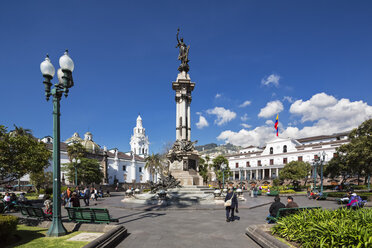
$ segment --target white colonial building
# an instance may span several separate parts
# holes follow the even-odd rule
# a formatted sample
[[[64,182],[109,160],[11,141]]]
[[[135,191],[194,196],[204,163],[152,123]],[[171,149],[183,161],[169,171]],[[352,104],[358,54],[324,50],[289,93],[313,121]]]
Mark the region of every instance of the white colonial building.
[[[303,161],[312,164],[314,163],[314,159],[317,159],[319,155],[325,153],[325,163],[335,156],[336,148],[349,142],[348,137],[349,132],[330,135],[325,135],[298,139],[286,138],[276,138],[267,143],[265,147],[261,147],[249,146],[240,150],[239,153],[226,156],[229,161],[229,167],[232,172],[233,170],[233,180],[261,180],[269,180],[278,177],[280,170],[288,163],[292,161]]]
[[[135,154],[144,157],[148,156],[149,152],[149,140],[145,133],[145,128],[143,128],[142,123],[142,119],[140,115],[138,115],[136,123],[136,128],[135,126],[133,130],[133,134],[131,137],[130,143],[131,147],[131,151]]]
[[[152,180],[152,175],[145,168],[145,159],[149,151],[149,143],[148,138],[145,134],[145,130],[142,126],[142,120],[139,115],[137,119],[137,124],[134,129],[134,133],[131,138],[131,152],[124,153],[115,148],[109,150],[105,147],[101,148],[98,144],[94,142],[92,133],[88,132],[84,134],[84,139],[81,138],[77,132],[76,132],[64,142],[61,142],[60,149],[61,167],[63,168],[65,164],[69,163],[67,147],[75,143],[81,143],[86,149],[88,158],[97,159],[100,163],[104,175],[103,184],[113,184],[115,180],[120,183],[145,183]],[[52,151],[53,147],[53,137],[47,136],[40,140],[47,144],[48,149]],[[61,180],[67,184],[70,183],[65,175],[65,171],[61,170]],[[46,170],[48,171],[52,171],[52,159],[50,165]],[[29,179],[28,174],[21,180],[28,181]]]

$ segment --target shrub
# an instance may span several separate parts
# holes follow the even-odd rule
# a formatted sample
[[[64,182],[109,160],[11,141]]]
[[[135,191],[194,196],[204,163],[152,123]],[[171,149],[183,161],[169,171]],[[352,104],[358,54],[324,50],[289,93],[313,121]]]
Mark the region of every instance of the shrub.
[[[143,192],[144,193],[151,191],[151,189],[143,189],[142,193]]]
[[[18,218],[14,216],[8,215],[0,215],[0,238],[1,242],[6,242],[8,239],[12,237],[17,228]]]
[[[296,193],[296,191],[292,189],[288,189],[290,190],[280,190],[280,192],[278,193],[283,194],[292,194]]]
[[[336,210],[316,209],[302,212],[281,218],[272,229],[272,233],[284,238],[289,241],[300,243],[303,248],[312,247],[372,247],[372,209],[349,210],[344,208]]]

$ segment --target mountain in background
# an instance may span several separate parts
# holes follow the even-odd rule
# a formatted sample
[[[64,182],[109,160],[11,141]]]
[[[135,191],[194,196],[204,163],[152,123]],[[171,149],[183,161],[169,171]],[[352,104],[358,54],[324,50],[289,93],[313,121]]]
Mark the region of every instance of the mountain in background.
[[[195,149],[202,155],[221,155],[235,153],[239,151],[243,147],[233,145],[229,143],[228,144],[218,145],[214,143],[210,143],[205,145],[195,146]]]

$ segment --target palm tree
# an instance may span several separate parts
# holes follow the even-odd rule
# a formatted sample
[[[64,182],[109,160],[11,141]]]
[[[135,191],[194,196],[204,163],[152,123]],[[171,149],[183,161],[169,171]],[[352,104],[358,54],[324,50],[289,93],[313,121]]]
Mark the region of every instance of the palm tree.
[[[14,130],[10,132],[10,134],[12,137],[19,136],[24,136],[33,137],[31,129],[24,129],[23,127],[19,127],[14,124],[14,128],[15,128]]]
[[[153,154],[149,156],[144,160],[146,161],[145,168],[146,169],[151,173],[152,177],[152,181],[154,181],[154,176],[157,171],[160,172],[162,172],[163,167],[162,169],[161,159],[159,154]]]
[[[68,146],[67,149],[68,156],[71,162],[73,158],[83,158],[85,156],[86,150],[81,143],[75,143],[73,144]]]

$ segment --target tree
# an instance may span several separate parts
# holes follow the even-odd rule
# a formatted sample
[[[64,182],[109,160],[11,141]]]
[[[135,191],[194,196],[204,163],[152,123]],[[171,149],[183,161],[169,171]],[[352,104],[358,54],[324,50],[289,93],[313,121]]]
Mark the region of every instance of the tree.
[[[84,158],[80,158],[81,162],[77,167],[77,181],[78,185],[82,184],[82,183],[86,185],[90,185],[94,183],[98,184],[102,182],[104,176],[99,162],[95,159]],[[67,163],[65,168],[62,169],[66,171],[66,174],[67,177],[70,182],[74,182],[75,178],[75,164],[71,163]]]
[[[223,176],[225,179],[225,180],[230,176],[232,176],[232,172],[230,170],[228,161],[224,156],[220,155],[218,156],[212,160],[212,167],[213,167],[216,174],[216,177],[220,185],[223,180]],[[221,165],[223,164],[227,165],[223,173],[222,170]]]
[[[365,183],[372,172],[372,119],[364,121],[358,128],[352,130],[349,135],[350,142],[341,146],[337,148],[337,156],[331,159],[329,163],[329,167],[326,172],[332,177],[341,176],[343,177],[343,183],[350,177],[357,174],[359,184],[359,177],[365,177]]]
[[[284,166],[284,168],[280,171],[279,176],[281,180],[290,180],[292,184],[293,182],[302,180],[307,178],[311,170],[311,166],[308,162],[298,161],[292,161],[290,162]]]
[[[71,163],[72,161],[73,157],[74,158],[76,159],[85,157],[86,151],[86,150],[82,144],[80,143],[75,143],[73,144],[68,146],[67,149],[68,156],[70,160]]]
[[[24,129],[23,127],[19,127],[15,125],[14,126],[15,129],[10,132],[10,135],[13,136],[24,136],[33,137],[32,132],[30,129]]]
[[[4,126],[0,126],[0,183],[4,184],[16,180],[29,173],[43,171],[49,164],[49,160],[51,157],[51,152],[46,147],[44,143],[38,141],[30,135],[21,135],[12,133],[8,133]]]
[[[203,182],[207,183],[209,179],[209,166],[203,158],[199,158],[199,173],[201,177],[202,175],[203,181]]]
[[[153,154],[149,156],[144,160],[146,161],[145,168],[146,169],[149,171],[152,176],[152,180],[154,181],[154,176],[156,172],[158,172],[162,173],[163,171],[163,167],[161,162],[161,158],[159,154]]]
[[[45,189],[51,185],[53,184],[53,173],[51,172],[44,172],[44,170],[42,170],[38,172],[31,172],[30,175],[30,182],[34,187],[35,188],[37,193],[39,192],[41,188]]]

